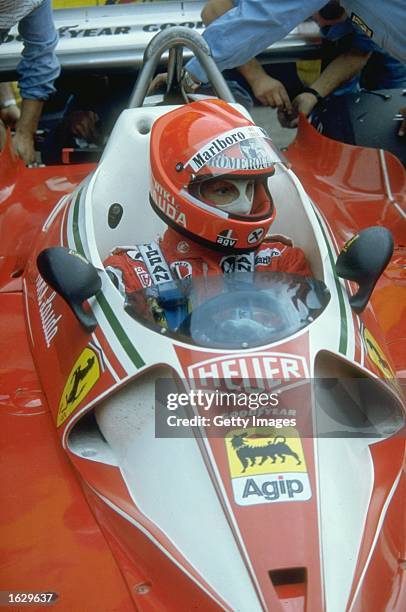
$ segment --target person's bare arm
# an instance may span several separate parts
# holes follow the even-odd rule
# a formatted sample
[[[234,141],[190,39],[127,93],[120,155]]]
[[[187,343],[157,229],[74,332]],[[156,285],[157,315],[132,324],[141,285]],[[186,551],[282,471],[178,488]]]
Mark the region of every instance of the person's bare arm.
[[[353,77],[360,72],[367,62],[370,56],[370,53],[354,49],[342,54],[336,58],[329,64],[318,78],[312,83],[311,88],[318,92],[323,97],[329,95],[345,82]],[[279,112],[278,116],[281,123],[284,127],[297,127],[298,121],[297,114],[301,112],[308,116],[319,101],[313,93],[305,92],[298,95],[293,101],[293,110],[296,116],[290,117],[285,113]]]
[[[232,0],[209,0],[203,8],[201,13],[201,17],[204,24],[206,26],[229,10],[233,8],[234,4]]]
[[[371,53],[352,48],[351,50],[342,54],[333,60],[326,68],[318,78],[311,86],[314,89],[323,97],[327,96],[345,82],[352,78],[362,70],[370,57]]]
[[[244,65],[237,68],[250,86],[254,95],[263,105],[272,107],[283,108],[289,111],[291,110],[291,103],[287,92],[284,86],[280,81],[269,76],[263,68],[259,61],[254,58]],[[202,21],[206,26],[232,8],[235,4],[230,0],[209,0],[201,12]]]
[[[27,164],[35,162],[34,137],[41,114],[44,102],[41,100],[37,100],[23,99],[21,109],[21,116],[16,125],[16,131],[13,140],[13,146],[18,156]]]
[[[0,119],[7,125],[13,127],[20,116],[20,112],[16,102],[13,90],[10,83],[6,82],[0,84]]]
[[[258,60],[254,58],[242,66],[238,67],[239,72],[241,73],[249,84],[255,97],[265,106],[270,106],[273,108],[282,108],[288,111],[291,111],[291,102],[288,94],[282,82],[268,75]]]

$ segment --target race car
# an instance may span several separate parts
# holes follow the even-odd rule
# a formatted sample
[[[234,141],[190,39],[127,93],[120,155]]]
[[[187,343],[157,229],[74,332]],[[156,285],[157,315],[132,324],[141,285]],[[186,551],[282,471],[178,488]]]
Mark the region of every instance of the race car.
[[[177,29],[159,34],[149,49],[129,107],[119,117],[99,164],[25,168],[8,146],[0,156],[1,449],[3,494],[2,517],[1,603],[19,611],[23,604],[51,604],[62,610],[194,610],[287,611],[402,610],[406,607],[405,458],[405,403],[402,381],[405,375],[405,249],[405,173],[402,165],[391,153],[341,144],[321,136],[302,118],[297,138],[284,156],[275,150],[270,188],[278,215],[271,231],[290,236],[304,252],[312,270],[311,278],[274,272],[248,273],[241,253],[229,262],[235,273],[178,281],[187,305],[175,326],[150,316],[148,287],[139,290],[138,306],[130,310],[103,265],[114,246],[158,243],[166,225],[149,207],[149,140],[153,122],[178,106],[142,106],[149,80],[164,50],[187,43],[198,55],[220,96],[246,117],[247,110],[235,104],[198,36]],[[167,312],[179,304],[164,297],[159,306]],[[232,394],[231,408],[222,402]]]

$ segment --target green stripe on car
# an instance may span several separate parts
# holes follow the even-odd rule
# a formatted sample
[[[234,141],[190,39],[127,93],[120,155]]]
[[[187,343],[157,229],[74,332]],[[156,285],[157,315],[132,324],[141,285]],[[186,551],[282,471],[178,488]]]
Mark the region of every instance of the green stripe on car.
[[[345,305],[343,290],[335,268],[335,259],[324,228],[316,211],[316,217],[319,223],[327,248],[330,262],[332,267],[339,303],[341,326],[339,346],[339,352],[345,355],[347,354],[348,344],[348,330],[347,315]]]
[[[145,365],[145,363],[138,352],[135,348],[102,292],[95,296],[98,303],[116,336],[126,353],[137,369]],[[80,191],[77,196],[75,201],[73,215],[73,226],[72,228],[76,251],[83,256],[86,257],[80,235],[79,224],[79,205],[82,191]]]

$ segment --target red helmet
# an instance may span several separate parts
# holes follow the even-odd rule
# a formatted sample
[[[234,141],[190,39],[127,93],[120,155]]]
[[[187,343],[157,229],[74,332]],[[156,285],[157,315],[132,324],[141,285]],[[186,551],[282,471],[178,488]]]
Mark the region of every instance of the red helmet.
[[[215,99],[208,99],[183,106],[160,117],[153,124],[151,134],[151,176],[150,203],[157,214],[170,226],[182,234],[206,246],[227,251],[248,251],[257,248],[266,235],[275,215],[273,203],[267,187],[267,179],[274,174],[274,163],[280,160],[266,132],[225,102]],[[206,195],[214,186],[216,179],[218,191],[222,187],[228,191],[228,204],[223,206]],[[237,213],[230,204],[232,190],[238,203],[250,199],[252,204],[246,214]]]

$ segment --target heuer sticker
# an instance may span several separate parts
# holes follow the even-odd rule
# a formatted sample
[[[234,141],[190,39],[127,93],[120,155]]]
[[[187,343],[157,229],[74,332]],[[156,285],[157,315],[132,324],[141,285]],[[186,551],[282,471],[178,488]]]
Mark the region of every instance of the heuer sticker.
[[[188,366],[188,377],[192,386],[200,389],[211,388],[217,388],[222,384],[226,389],[237,391],[258,389],[259,390],[272,390],[275,385],[287,380],[296,380],[305,379],[309,377],[306,359],[298,355],[287,353],[280,353],[261,352],[242,355],[240,354],[216,357]]]
[[[57,427],[63,424],[66,420],[89,393],[100,377],[100,366],[99,359],[95,351],[87,346],[82,352],[73,367],[69,375],[61,396],[57,419]]]
[[[379,344],[371,333],[365,326],[362,330],[362,336],[364,343],[365,348],[370,358],[384,376],[386,378],[395,378],[395,374],[389,364],[388,359],[386,355]]]
[[[46,346],[49,349],[52,343],[52,341],[58,332],[58,323],[62,317],[62,315],[55,312],[53,303],[56,296],[56,292],[52,290],[42,278],[39,274],[36,280],[36,287],[37,301],[43,334]]]
[[[311,499],[311,489],[301,440],[295,427],[277,429],[269,428],[238,430],[231,431],[225,440],[234,498],[236,504],[244,506],[271,503],[305,501]]]

